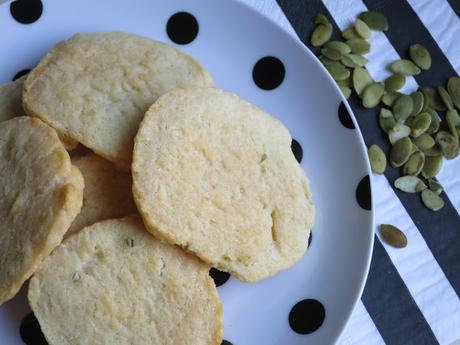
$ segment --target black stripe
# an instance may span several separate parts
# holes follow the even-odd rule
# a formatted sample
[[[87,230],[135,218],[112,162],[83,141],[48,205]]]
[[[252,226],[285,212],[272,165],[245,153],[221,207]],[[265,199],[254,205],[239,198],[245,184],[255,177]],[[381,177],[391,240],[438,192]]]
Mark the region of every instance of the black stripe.
[[[460,16],[460,1],[456,0],[447,0],[451,7],[457,15],[459,18]]]
[[[365,294],[363,302],[370,315],[383,338],[389,344],[438,344],[430,328],[387,254],[377,239],[372,262],[372,271],[369,275]],[[314,26],[313,20],[317,13],[321,12],[327,15],[333,24],[336,37],[340,36],[340,31],[322,2],[317,0],[304,1],[290,0],[276,0],[303,42],[309,47],[309,38]],[[388,152],[389,144],[387,139],[379,128],[375,110],[366,109],[362,107],[360,99],[354,94],[348,100],[357,118],[359,125],[362,130],[367,145],[375,143]],[[404,320],[415,323],[412,326],[402,331],[396,325]],[[382,287],[378,290],[382,294],[377,298],[369,298],[371,289],[377,286]],[[391,182],[399,175],[396,170],[388,169],[386,176]],[[386,313],[386,309],[391,309],[387,317],[381,314]],[[381,299],[384,299],[387,305],[382,307]],[[414,198],[405,202],[414,203]],[[425,338],[420,342],[419,334]],[[412,342],[416,337],[419,342]],[[391,342],[396,338],[399,342]],[[413,329],[417,329],[416,333],[411,331]]]

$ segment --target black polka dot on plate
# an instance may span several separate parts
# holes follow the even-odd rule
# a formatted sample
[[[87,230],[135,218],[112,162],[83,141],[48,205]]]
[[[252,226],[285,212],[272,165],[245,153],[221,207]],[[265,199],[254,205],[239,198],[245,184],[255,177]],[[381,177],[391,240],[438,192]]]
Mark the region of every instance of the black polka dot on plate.
[[[31,313],[24,317],[21,323],[20,328],[20,334],[21,338],[26,345],[48,345],[48,344],[42,332],[38,321],[33,313]]]
[[[234,345],[232,343],[226,340],[223,340],[221,344],[222,345]]]
[[[356,192],[356,198],[358,203],[362,208],[367,210],[371,210],[371,195],[370,182],[369,175],[366,175],[366,176],[362,178],[357,187]]]
[[[284,65],[281,60],[275,57],[271,56],[267,56],[260,59],[255,65],[253,69],[253,79],[256,85],[260,88],[266,90],[272,90],[276,88],[283,82],[285,75],[285,69]]]
[[[308,247],[310,247],[312,241],[313,233],[311,230],[310,235],[308,241]]]
[[[218,287],[226,283],[229,279],[230,278],[230,274],[226,272],[223,272],[214,268],[211,268],[209,273],[212,278],[214,281],[216,286]]]
[[[291,310],[289,314],[289,323],[291,327],[296,333],[303,334],[308,334],[312,333],[318,329],[322,324],[325,318],[325,309],[321,302],[314,299],[306,299],[297,303]]]
[[[340,121],[344,127],[351,129],[355,129],[355,127],[353,123],[350,115],[344,103],[342,102],[341,101],[338,111],[338,116]]]
[[[184,45],[192,42],[196,37],[198,35],[199,27],[198,21],[196,19],[193,15],[187,12],[178,12],[171,16],[168,21],[166,28],[168,36],[172,41],[178,44]]]
[[[36,22],[41,16],[43,12],[43,5],[41,0],[15,0],[10,5],[10,11],[13,18],[18,22],[24,24],[30,24]]]
[[[30,72],[30,69],[25,69],[23,70],[22,70],[16,73],[12,79],[12,81],[14,81],[27,74]]]
[[[293,139],[292,140],[291,145],[291,149],[296,159],[299,163],[301,163],[303,156],[303,150],[300,144],[297,140]]]

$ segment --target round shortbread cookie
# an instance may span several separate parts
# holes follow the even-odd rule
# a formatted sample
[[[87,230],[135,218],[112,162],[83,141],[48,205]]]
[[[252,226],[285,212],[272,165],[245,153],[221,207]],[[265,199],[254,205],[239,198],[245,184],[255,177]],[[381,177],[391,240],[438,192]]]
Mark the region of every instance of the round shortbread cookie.
[[[178,248],[159,241],[146,231],[139,216],[132,216],[121,219],[103,221],[86,228],[66,240],[46,260],[30,281],[28,296],[30,304],[50,345],[90,344],[145,345],[159,344],[166,345],[220,345],[223,333],[222,308],[216,288],[208,273],[209,266]]]
[[[131,162],[133,139],[146,110],[159,96],[177,87],[188,85],[210,86],[214,83],[206,70],[194,59],[172,46],[140,36],[119,32],[77,34],[66,41],[58,43],[29,75],[25,82],[23,100],[25,110],[30,115],[36,115],[59,131],[81,143],[105,158],[125,168],[129,168]]]
[[[191,87],[172,91],[159,99],[147,112],[135,141],[132,170],[134,199],[149,231],[168,242],[179,245],[220,269],[228,271],[243,281],[258,281],[292,265],[303,255],[307,248],[309,235],[314,219],[314,212],[308,180],[291,151],[291,137],[287,129],[276,119],[233,94],[216,89]]]
[[[67,236],[76,232],[87,226],[106,219],[118,218],[132,214],[137,212],[132,196],[132,181],[130,173],[116,169],[114,164],[92,153],[87,154],[89,155],[72,157],[72,162],[81,172],[84,178],[85,186],[83,197],[83,205],[81,211],[73,222],[66,235]]]
[[[77,168],[73,167],[68,154],[59,139],[55,131],[40,120],[28,117],[16,117],[16,118],[0,123],[0,287],[0,304],[12,298],[17,293],[24,281],[30,277],[44,258],[61,242],[65,233],[81,208],[84,182]]]
[[[14,81],[3,84],[0,84],[0,122],[5,121],[17,116],[26,115],[22,107],[22,88],[25,77],[22,77]]]

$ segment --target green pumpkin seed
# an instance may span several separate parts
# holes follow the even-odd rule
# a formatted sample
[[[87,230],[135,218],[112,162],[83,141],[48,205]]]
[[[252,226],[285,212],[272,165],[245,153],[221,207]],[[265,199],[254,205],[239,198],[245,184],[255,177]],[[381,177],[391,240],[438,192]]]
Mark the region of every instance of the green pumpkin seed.
[[[428,179],[428,181],[429,189],[438,195],[439,195],[442,193],[443,189],[442,185],[437,181],[433,179]]]
[[[390,65],[390,70],[394,73],[399,73],[407,76],[408,75],[417,75],[421,73],[421,71],[419,67],[415,65],[412,61],[404,59],[399,60],[395,61]]]
[[[431,118],[431,121],[430,126],[426,132],[429,134],[433,134],[437,132],[439,129],[441,121],[441,119],[436,111],[431,108],[427,108],[425,111],[430,114]]]
[[[385,85],[385,91],[389,92],[394,91],[396,91],[402,88],[405,84],[405,76],[399,73],[396,73],[385,79],[384,83]]]
[[[398,248],[403,248],[407,246],[407,238],[403,232],[395,226],[387,224],[381,224],[379,229],[380,235],[383,241],[393,247]]]
[[[413,110],[411,114],[411,116],[414,116],[418,114],[422,111],[424,103],[424,97],[422,92],[420,91],[415,91],[410,95],[413,101]]]
[[[404,192],[411,193],[417,193],[427,188],[426,184],[419,178],[415,176],[404,176],[397,178],[394,183],[395,188],[396,188]]]
[[[424,151],[431,148],[435,145],[435,141],[429,134],[425,133],[424,133],[419,136],[414,138],[413,137],[413,142],[420,150]]]
[[[324,14],[320,13],[316,16],[314,24],[321,24],[326,25],[330,24],[330,23],[328,19]]]
[[[393,113],[389,110],[385,108],[381,108],[379,115],[379,124],[381,128],[384,132],[388,134],[391,129],[396,125],[396,121],[394,118]]]
[[[423,168],[425,159],[425,155],[422,152],[418,151],[414,153],[413,153],[403,167],[403,174],[406,175],[416,176],[420,174]]]
[[[450,110],[454,108],[454,106],[451,98],[449,94],[445,88],[443,87],[438,87],[437,90],[440,97],[447,109]]]
[[[365,108],[373,108],[379,104],[384,93],[384,87],[382,83],[374,83],[370,85],[363,91],[362,96],[362,103]]]
[[[458,77],[450,77],[447,84],[447,89],[452,100],[452,101],[457,108],[458,109],[460,109],[460,78]]]
[[[460,127],[460,116],[457,111],[456,109],[450,109],[449,111],[448,109],[446,116],[446,120],[449,130],[454,137],[459,138],[458,134],[458,130]]]
[[[433,211],[437,211],[444,207],[444,202],[442,198],[438,195],[429,189],[426,189],[422,191],[421,196],[422,201],[425,206],[429,209]]]
[[[353,85],[356,92],[361,97],[364,90],[364,89],[373,83],[373,81],[370,75],[366,69],[362,68],[355,68],[353,72]]]
[[[330,23],[328,24],[321,24],[317,25],[312,34],[311,37],[310,41],[312,46],[317,47],[321,46],[325,43],[331,39],[333,29],[331,24]]]
[[[389,140],[393,146],[397,141],[398,141],[403,138],[407,137],[410,135],[411,131],[410,127],[406,126],[406,125],[398,123],[396,123],[394,127],[388,132]]]
[[[432,147],[427,149],[423,150],[423,152],[427,158],[428,157],[442,156],[442,152],[440,148],[436,145]]]
[[[341,88],[342,93],[347,100],[350,97],[351,93],[351,89],[349,87],[345,86],[339,85],[340,90]]]
[[[459,153],[459,140],[455,136],[448,132],[444,131],[439,131],[436,135],[435,140],[442,152],[445,157],[450,160],[451,159],[455,158]]]
[[[360,38],[359,34],[356,31],[354,27],[355,26],[350,26],[349,28],[344,31],[343,30],[342,37],[346,40],[357,38]]]
[[[370,50],[370,43],[365,40],[361,38],[354,38],[347,40],[345,43],[350,47],[352,52],[356,54],[362,55],[368,53]]]
[[[432,88],[422,88],[421,90],[424,95],[425,101],[428,107],[432,108],[438,111],[446,110],[445,104],[444,103],[436,90]]]
[[[332,48],[325,47],[321,49],[321,53],[327,58],[334,61],[338,61],[340,60],[342,56],[341,52],[337,50]]]
[[[352,80],[350,75],[349,77],[343,80],[338,81],[336,82],[339,86],[352,87]]]
[[[407,162],[409,158],[412,153],[412,144],[411,140],[407,137],[404,137],[396,142],[393,146],[390,153],[390,162],[393,167],[399,167],[403,165]]]
[[[365,11],[367,12],[363,12],[357,17],[366,23],[370,29],[378,31],[387,31],[388,29],[388,21],[387,19],[382,13],[374,11]]]
[[[350,71],[340,64],[341,65],[327,65],[325,66],[328,71],[333,78],[334,80],[338,81],[347,79],[350,75]]]
[[[334,49],[340,52],[342,55],[349,54],[351,51],[350,47],[343,42],[339,41],[328,41],[324,46],[325,48],[329,48]]]
[[[397,92],[388,92],[387,94],[386,92],[382,98],[382,103],[387,106],[391,107],[396,99],[402,95],[401,93]]]
[[[431,56],[427,49],[421,45],[419,44],[412,44],[409,49],[409,53],[410,57],[415,64],[423,70],[428,70],[431,66]]]
[[[342,64],[338,61],[334,61],[325,57],[322,55],[321,54],[318,58],[324,66],[331,65],[340,65]]]
[[[409,117],[413,110],[413,102],[411,97],[407,95],[403,94],[395,100],[392,107],[394,116],[397,121],[402,122],[403,122]]]
[[[439,172],[442,166],[442,155],[432,156],[425,155],[425,161],[424,166],[422,170],[422,175],[426,178],[432,178],[436,176]]]
[[[386,156],[382,149],[377,145],[374,144],[369,147],[368,151],[368,155],[370,162],[373,173],[374,172],[378,174],[383,174],[386,168],[387,162]]]
[[[360,55],[356,54],[347,54],[342,57],[341,61],[345,66],[353,68],[358,67],[362,67],[366,65],[368,61],[366,58]]]
[[[411,126],[411,136],[415,138],[426,132],[430,126],[432,118],[430,114],[426,112],[422,112],[414,118],[414,119]]]
[[[361,37],[365,39],[369,39],[371,36],[371,31],[369,27],[365,22],[360,19],[357,19],[355,23],[355,30]]]

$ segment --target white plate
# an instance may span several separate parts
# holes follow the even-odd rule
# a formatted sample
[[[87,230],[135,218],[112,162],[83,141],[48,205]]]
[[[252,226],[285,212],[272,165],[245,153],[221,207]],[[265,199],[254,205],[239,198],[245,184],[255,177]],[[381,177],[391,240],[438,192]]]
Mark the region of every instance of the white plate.
[[[373,242],[373,211],[362,208],[357,200],[358,193],[364,206],[371,204],[368,185],[369,168],[364,143],[358,130],[347,128],[343,123],[350,125],[349,107],[340,104],[343,100],[339,90],[314,56],[296,39],[265,17],[237,1],[196,0],[153,0],[137,1],[115,0],[110,1],[80,0],[76,1],[46,0],[43,6],[43,13],[37,21],[29,25],[20,24],[11,16],[9,3],[0,4],[0,30],[2,37],[0,48],[0,82],[7,82],[18,71],[35,66],[42,55],[58,41],[82,31],[121,30],[147,36],[173,44],[166,29],[169,18],[177,12],[186,11],[195,17],[199,27],[198,34],[193,41],[180,47],[203,63],[221,88],[233,91],[282,120],[303,149],[302,165],[310,179],[317,211],[311,246],[306,255],[293,267],[257,284],[243,284],[232,278],[219,288],[225,311],[225,339],[235,345],[274,344],[331,344],[335,342],[346,323],[362,291],[369,265]],[[23,344],[18,331],[23,318],[29,311],[23,289],[20,295],[0,308],[0,344]],[[258,60],[272,55],[281,61],[286,74],[280,85],[272,90],[260,89],[253,80],[253,69]],[[321,307],[309,309],[296,308],[291,314],[292,307],[304,299],[315,299],[324,306],[325,319],[317,330],[309,334],[297,334],[291,326],[304,333],[321,317]],[[262,67],[262,77],[277,83],[276,68],[268,64],[266,72]],[[16,17],[20,17],[22,10],[21,0],[16,3]],[[173,32],[178,26],[172,25]]]

